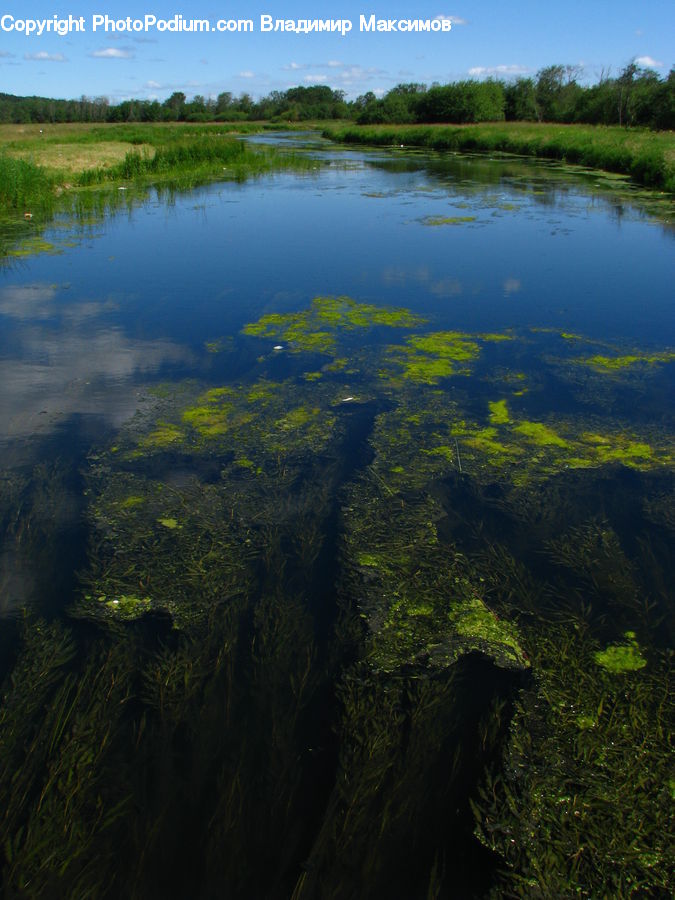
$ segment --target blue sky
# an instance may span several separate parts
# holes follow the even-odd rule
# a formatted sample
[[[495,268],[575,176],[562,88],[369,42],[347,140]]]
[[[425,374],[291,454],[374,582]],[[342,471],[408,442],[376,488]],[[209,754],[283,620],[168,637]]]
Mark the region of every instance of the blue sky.
[[[581,66],[581,80],[595,82],[602,72],[615,75],[632,59],[664,76],[675,61],[675,4],[670,0],[591,0],[554,3],[539,0],[505,3],[498,0],[421,0],[417,2],[337,0],[333,3],[285,2],[224,3],[202,0],[185,7],[151,0],[105,1],[93,7],[79,2],[25,0],[0,7],[0,81],[0,92],[57,97],[106,96],[113,102],[131,98],[163,100],[174,91],[215,97],[220,91],[247,92],[255,97],[300,84],[325,84],[344,91],[349,99],[371,90],[380,95],[399,82],[418,81],[428,84],[472,77],[531,75],[546,65],[561,63]],[[149,13],[167,19],[177,15],[208,20],[250,18],[255,23],[253,33],[92,33],[92,9],[113,19],[142,18]],[[450,18],[453,24],[450,33],[359,33],[360,14],[382,18]],[[351,34],[261,33],[260,15],[283,19],[342,18],[354,21]],[[12,20],[50,19],[54,16],[84,16],[85,33],[31,35],[11,30]]]

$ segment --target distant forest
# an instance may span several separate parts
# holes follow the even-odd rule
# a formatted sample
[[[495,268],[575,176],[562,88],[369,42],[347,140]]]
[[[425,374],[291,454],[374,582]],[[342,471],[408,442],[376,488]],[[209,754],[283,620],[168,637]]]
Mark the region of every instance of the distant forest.
[[[663,130],[675,129],[675,67],[662,79],[652,70],[640,68],[633,61],[616,77],[603,77],[594,85],[579,84],[580,68],[574,66],[554,65],[544,68],[533,78],[519,78],[513,81],[489,80],[465,80],[443,85],[399,84],[379,99],[371,91],[351,101],[345,100],[344,92],[325,86],[294,87],[285,91],[275,91],[256,101],[247,92],[235,97],[231,92],[222,92],[215,99],[197,95],[189,101],[183,92],[174,92],[166,101],[128,100],[113,105],[104,97],[65,100],[0,94],[0,123],[135,122],[194,122],[267,120],[285,122],[338,119],[350,119],[359,124],[398,123],[473,123],[485,121],[529,121],[634,126]]]

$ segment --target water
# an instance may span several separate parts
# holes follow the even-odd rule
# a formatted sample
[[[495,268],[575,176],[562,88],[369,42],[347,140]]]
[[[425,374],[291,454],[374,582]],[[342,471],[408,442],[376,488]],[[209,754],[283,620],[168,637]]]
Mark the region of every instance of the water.
[[[672,230],[623,194],[554,166],[503,159],[345,150],[273,135],[317,155],[316,171],[206,187],[169,198],[154,194],[82,227],[59,221],[42,236],[59,252],[18,258],[0,276],[2,672],[14,671],[14,689],[6,695],[1,782],[11,847],[4,870],[8,886],[37,876],[37,891],[148,896],[392,896],[405,884],[405,896],[480,896],[500,883],[501,858],[527,879],[539,851],[524,831],[531,815],[543,826],[565,806],[566,831],[541,879],[544,892],[620,890],[609,849],[596,872],[566,862],[578,850],[574,803],[560,786],[578,779],[586,832],[601,842],[632,823],[600,824],[601,779],[612,764],[637,779],[618,758],[594,770],[590,762],[622,742],[630,755],[634,732],[612,733],[618,716],[654,737],[643,768],[666,773],[659,703],[672,608],[668,571],[672,524]],[[625,865],[630,877],[656,891],[667,860],[655,837],[663,827],[653,787],[640,852]],[[498,785],[482,795],[500,767],[520,812],[513,822]],[[58,846],[59,865],[38,866],[40,841]],[[32,761],[18,786],[10,781],[27,748]],[[550,763],[573,742],[568,772]],[[19,829],[32,809],[35,839]],[[53,734],[46,753],[38,734]],[[96,864],[82,864],[82,845]]]

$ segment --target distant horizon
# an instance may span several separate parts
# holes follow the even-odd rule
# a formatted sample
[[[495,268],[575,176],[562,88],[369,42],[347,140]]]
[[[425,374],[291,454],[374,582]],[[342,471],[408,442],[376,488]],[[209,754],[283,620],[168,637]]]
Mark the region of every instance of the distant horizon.
[[[175,92],[163,98],[115,98],[104,95],[92,95],[81,93],[76,96],[60,96],[44,94],[14,94],[0,89],[0,95],[17,97],[21,99],[28,99],[34,97],[39,99],[60,102],[78,102],[84,98],[88,101],[106,100],[112,107],[130,101],[145,103],[159,102],[162,106]],[[468,76],[443,83],[443,86],[461,81],[478,81],[493,80],[507,85],[522,78],[531,78],[536,82],[537,72],[530,75],[496,76],[492,75],[486,77]],[[330,84],[314,85],[310,84],[294,83],[283,89],[281,93],[299,88],[324,87],[334,92],[342,90]],[[192,94],[185,94],[187,104],[193,101],[195,97],[203,96],[206,102],[217,100],[218,94],[206,96],[198,93]],[[436,82],[428,84],[421,82],[408,81],[396,83],[390,90],[398,85],[414,83],[423,85],[425,91],[441,83]],[[220,93],[230,93],[234,101],[243,94],[250,93],[246,91],[235,92],[224,85]],[[600,76],[593,81],[579,79],[579,83],[589,86],[599,83],[601,77],[616,77],[617,73],[613,76],[608,75]],[[251,94],[254,103],[264,99],[276,89],[273,89],[267,93],[256,97]],[[352,103],[358,98],[345,96],[345,103]],[[657,74],[664,81],[670,73]],[[186,93],[177,89],[178,93]]]
[[[558,64],[578,67],[580,84],[594,84],[603,77],[614,77],[632,61],[666,78],[673,63],[672,48],[675,44],[675,14],[671,3],[655,0],[636,6],[623,0],[590,3],[571,0],[563,7],[553,8],[536,0],[522,0],[508,9],[495,0],[454,0],[451,5],[399,2],[360,4],[347,0],[319,13],[297,0],[270,2],[257,9],[237,2],[224,10],[210,0],[189,12],[164,5],[153,7],[134,0],[124,3],[113,0],[97,14],[109,17],[108,27],[99,24],[94,31],[94,14],[78,0],[71,5],[35,0],[19,8],[6,8],[0,17],[0,90],[13,96],[70,99],[106,97],[112,105],[127,100],[164,101],[175,92],[212,99],[224,91],[249,94],[254,100],[298,86],[324,85],[344,92],[348,102],[371,90],[378,98],[399,83],[444,84],[469,79],[534,77],[543,67]],[[181,27],[192,19],[209,21],[211,31],[169,31],[169,22],[175,18]],[[338,23],[343,19],[344,29],[296,32],[306,22]],[[252,22],[249,29],[226,30],[239,20]],[[426,31],[409,30],[408,24],[419,20]],[[231,23],[222,32],[215,29],[218,19]],[[283,29],[273,30],[277,20],[285,22]],[[153,24],[146,16],[167,20]]]

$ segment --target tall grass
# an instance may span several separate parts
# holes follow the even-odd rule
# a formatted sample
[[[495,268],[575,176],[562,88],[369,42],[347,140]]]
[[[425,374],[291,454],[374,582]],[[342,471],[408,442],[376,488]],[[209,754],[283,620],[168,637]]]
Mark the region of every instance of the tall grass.
[[[49,207],[53,201],[55,189],[60,181],[59,176],[26,160],[12,158],[4,154],[0,154],[0,210],[21,210],[28,211],[28,207],[33,207],[37,204],[41,208]]]
[[[272,148],[254,148],[238,140],[212,134],[200,134],[157,146],[154,155],[144,155],[137,151],[130,151],[117,166],[93,169],[80,174],[77,183],[81,186],[89,186],[108,181],[128,180],[141,181],[173,181],[181,183],[195,183],[217,177],[237,180],[279,169],[307,169],[317,164],[301,155],[284,153]]]
[[[20,210],[42,211],[51,208],[59,191],[68,182],[79,187],[89,187],[120,180],[152,181],[173,179],[179,183],[193,183],[215,177],[240,179],[276,169],[308,169],[311,164],[301,156],[281,152],[273,148],[255,148],[229,136],[227,126],[156,126],[139,124],[78,129],[70,133],[4,141],[15,156],[0,152],[0,214]],[[28,154],[51,141],[89,145],[103,142],[120,141],[129,144],[132,149],[120,163],[110,166],[102,166],[77,173],[60,171],[37,165],[20,154]],[[247,131],[257,131],[260,127],[249,127]]]
[[[540,125],[527,123],[485,123],[473,126],[350,126],[341,129],[325,128],[322,134],[329,139],[349,143],[422,147],[435,150],[505,152],[558,160],[626,175],[644,186],[675,193],[675,138],[674,134],[589,126]]]

